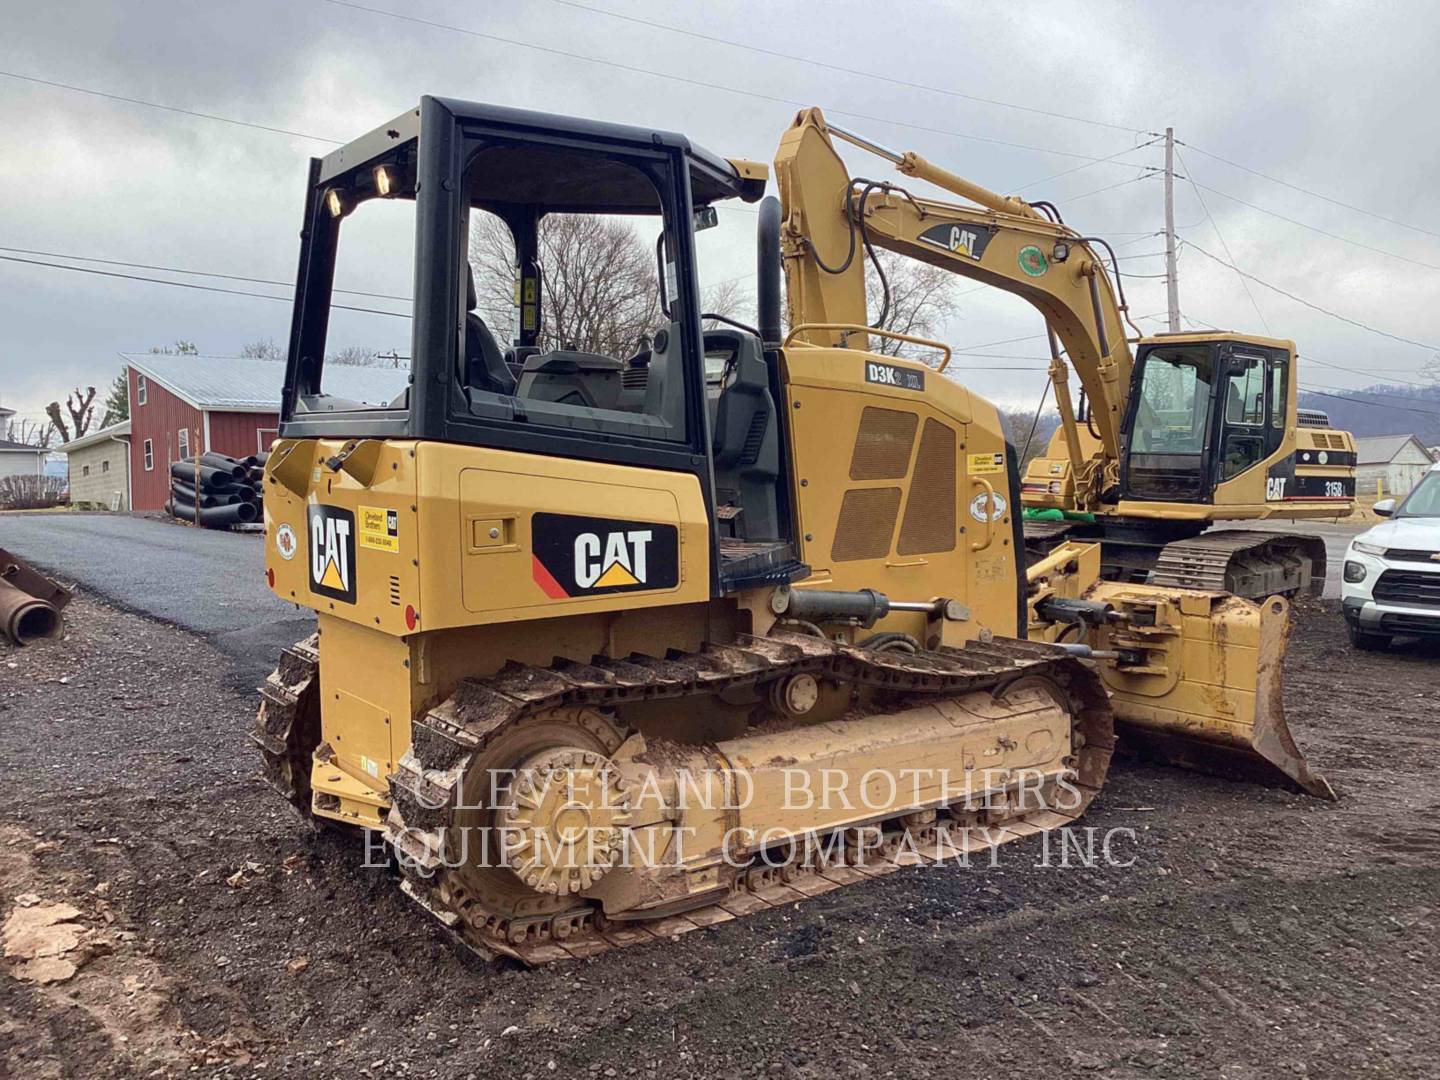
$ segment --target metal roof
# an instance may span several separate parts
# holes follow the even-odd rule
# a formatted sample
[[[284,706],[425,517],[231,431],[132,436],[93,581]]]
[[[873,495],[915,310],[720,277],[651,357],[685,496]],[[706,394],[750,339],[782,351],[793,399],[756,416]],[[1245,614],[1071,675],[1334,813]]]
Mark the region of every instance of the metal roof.
[[[1396,434],[1392,435],[1356,437],[1357,464],[1387,464],[1394,459],[1407,443],[1413,442],[1417,447],[1428,455],[1428,451],[1414,434]]]
[[[279,361],[181,354],[121,354],[123,361],[199,410],[278,413],[286,365]],[[409,374],[407,369],[369,368],[328,364],[323,375],[323,390],[328,394],[376,405],[388,403],[405,389]]]
[[[7,440],[0,440],[0,452],[26,452],[44,455],[50,454],[51,450],[46,448],[38,447],[33,445]]]
[[[65,454],[92,446],[112,438],[125,437],[131,434],[131,423],[128,419],[92,432],[51,449]]]

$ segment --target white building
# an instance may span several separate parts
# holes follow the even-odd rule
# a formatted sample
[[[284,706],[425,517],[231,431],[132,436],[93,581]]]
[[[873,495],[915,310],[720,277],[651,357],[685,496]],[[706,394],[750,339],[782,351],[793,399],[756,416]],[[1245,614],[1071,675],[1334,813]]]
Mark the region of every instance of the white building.
[[[15,414],[15,410],[0,407],[0,477],[19,475],[37,475],[43,473],[48,450],[8,440],[4,437],[10,426],[10,420]]]
[[[1362,497],[1402,497],[1408,493],[1434,461],[1429,451],[1413,434],[1357,437],[1357,494]]]
[[[90,433],[58,448],[67,458],[70,503],[75,508],[127,511],[131,508],[130,473],[130,421],[126,420]]]

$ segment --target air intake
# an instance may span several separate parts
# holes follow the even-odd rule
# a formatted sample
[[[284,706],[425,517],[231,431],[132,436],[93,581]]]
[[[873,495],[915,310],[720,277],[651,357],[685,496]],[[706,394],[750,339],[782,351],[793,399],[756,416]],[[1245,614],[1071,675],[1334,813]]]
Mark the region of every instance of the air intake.
[[[852,480],[898,479],[904,477],[908,469],[919,417],[914,413],[867,406],[863,411],[851,460],[849,475]]]
[[[954,429],[928,418],[923,430],[897,547],[898,554],[907,555],[952,551],[956,545],[956,439]]]
[[[902,493],[899,487],[848,490],[844,495],[831,552],[831,561],[842,562],[886,557],[889,553],[898,515]]]

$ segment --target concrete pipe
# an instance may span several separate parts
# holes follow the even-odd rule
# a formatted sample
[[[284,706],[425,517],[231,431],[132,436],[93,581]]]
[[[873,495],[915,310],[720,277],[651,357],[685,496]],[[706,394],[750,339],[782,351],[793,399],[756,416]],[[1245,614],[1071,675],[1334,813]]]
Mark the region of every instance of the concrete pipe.
[[[35,597],[0,578],[0,629],[16,645],[23,646],[40,639],[58,636],[62,625],[62,617],[59,611],[53,604]]]

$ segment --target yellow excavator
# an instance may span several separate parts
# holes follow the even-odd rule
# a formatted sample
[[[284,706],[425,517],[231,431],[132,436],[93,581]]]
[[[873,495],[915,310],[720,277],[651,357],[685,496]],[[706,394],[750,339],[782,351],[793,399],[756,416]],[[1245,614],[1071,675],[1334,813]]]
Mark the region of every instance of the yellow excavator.
[[[716,156],[672,133],[429,97],[410,111],[311,164],[279,435],[265,467],[266,575],[275,594],[316,611],[317,634],[286,651],[266,684],[254,732],[269,781],[314,820],[381,833],[412,897],[477,952],[536,964],[666,938],[925,863],[956,858],[1075,821],[1102,787],[1116,741],[1169,761],[1333,796],[1293,744],[1279,699],[1287,601],[1100,579],[1100,546],[1067,540],[1025,572],[1016,459],[993,405],[921,362],[873,353],[863,295],[872,198],[915,208],[906,193],[850,179],[817,112],[804,112],[782,142],[776,172],[784,202],[764,196],[766,165]],[[656,327],[619,356],[581,349],[548,333],[540,243],[547,218],[622,214],[655,227]],[[413,218],[414,244],[360,256],[414,261],[411,369],[348,398],[326,390],[336,262],[353,225],[382,205]],[[758,327],[701,308],[695,236],[727,199],[758,203]],[[514,239],[516,330],[503,346],[480,314],[467,245],[484,214],[501,219]],[[999,231],[980,261],[1030,259],[1018,232]],[[789,331],[783,330],[781,277],[788,279]]]
[[[1118,263],[1104,239],[1085,236],[1064,224],[1053,204],[997,195],[910,152],[897,152],[833,125],[811,110],[785,136],[795,164],[779,166],[782,196],[791,189],[789,253],[798,260],[802,247],[834,259],[872,244],[1023,297],[1044,315],[1052,355],[1050,377],[1061,422],[1046,453],[1030,462],[1021,483],[1026,543],[1032,559],[1044,556],[1066,538],[1101,541],[1103,578],[1227,592],[1254,599],[1323,590],[1327,552],[1319,537],[1268,531],[1208,528],[1215,521],[1318,518],[1349,514],[1355,497],[1355,446],[1351,435],[1297,410],[1297,354],[1294,342],[1219,331],[1163,334],[1126,339],[1128,315]],[[854,181],[844,216],[820,215],[826,225],[810,237],[802,195],[808,170],[843,172],[832,140],[841,139],[884,158],[904,174],[960,196],[973,205],[938,202],[884,181]],[[856,285],[840,286],[825,259],[814,257],[796,278],[801,290],[791,307],[800,317],[822,322],[855,313]],[[1072,365],[1081,386],[1079,409],[1068,381]],[[1100,250],[1109,254],[1114,276],[1108,275]]]

